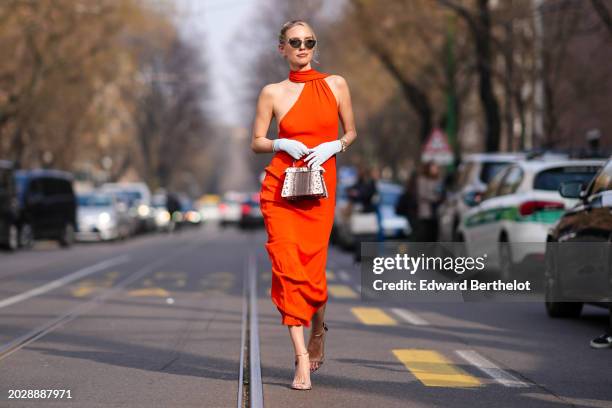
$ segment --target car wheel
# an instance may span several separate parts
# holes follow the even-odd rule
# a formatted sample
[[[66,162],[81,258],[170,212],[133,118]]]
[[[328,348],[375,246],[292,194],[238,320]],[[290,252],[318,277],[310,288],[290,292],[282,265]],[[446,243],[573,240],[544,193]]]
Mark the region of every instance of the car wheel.
[[[580,316],[583,306],[583,302],[564,302],[546,301],[545,304],[547,313],[549,317],[556,318],[576,318]]]
[[[548,316],[554,318],[575,318],[580,316],[583,306],[582,302],[561,302],[563,290],[558,279],[555,261],[555,256],[551,254],[551,250],[547,248],[545,260],[545,279],[544,283],[545,287],[545,306]]]
[[[33,247],[34,243],[33,229],[30,224],[24,223],[21,227],[19,233],[19,246],[22,248],[29,249]]]
[[[505,236],[501,240],[498,248],[500,267],[500,273],[502,281],[508,282],[514,275],[516,271],[516,267],[512,260],[512,253],[509,242]]]
[[[64,227],[62,234],[59,240],[60,246],[65,247],[69,247],[74,244],[75,236],[75,231],[74,227],[71,223],[67,223]]]

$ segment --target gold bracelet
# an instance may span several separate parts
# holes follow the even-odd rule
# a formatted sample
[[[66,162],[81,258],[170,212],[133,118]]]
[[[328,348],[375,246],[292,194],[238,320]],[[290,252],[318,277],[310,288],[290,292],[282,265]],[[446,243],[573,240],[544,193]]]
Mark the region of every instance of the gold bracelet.
[[[347,143],[344,138],[343,136],[341,139],[340,137],[340,141],[342,146],[341,152],[345,152],[347,148]]]

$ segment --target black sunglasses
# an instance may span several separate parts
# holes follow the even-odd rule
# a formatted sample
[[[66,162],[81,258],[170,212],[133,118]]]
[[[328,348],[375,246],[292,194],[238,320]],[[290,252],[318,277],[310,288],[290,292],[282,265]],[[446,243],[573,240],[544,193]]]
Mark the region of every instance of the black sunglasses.
[[[292,48],[298,49],[300,48],[302,44],[302,40],[298,38],[292,38],[288,40],[288,42]],[[314,39],[304,39],[304,44],[307,49],[311,49],[315,47],[317,41]]]

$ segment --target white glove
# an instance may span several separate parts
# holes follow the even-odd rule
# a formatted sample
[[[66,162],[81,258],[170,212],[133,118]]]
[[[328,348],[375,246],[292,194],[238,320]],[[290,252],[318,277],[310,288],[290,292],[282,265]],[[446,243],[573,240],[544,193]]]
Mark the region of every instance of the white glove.
[[[310,168],[315,168],[319,167],[326,161],[331,157],[342,150],[342,145],[339,139],[334,141],[326,142],[320,144],[314,148],[310,149],[310,153],[304,160]]]
[[[310,151],[307,146],[301,142],[295,140],[284,138],[278,138],[273,141],[273,151],[276,152],[282,150],[286,152],[290,155],[297,160]]]

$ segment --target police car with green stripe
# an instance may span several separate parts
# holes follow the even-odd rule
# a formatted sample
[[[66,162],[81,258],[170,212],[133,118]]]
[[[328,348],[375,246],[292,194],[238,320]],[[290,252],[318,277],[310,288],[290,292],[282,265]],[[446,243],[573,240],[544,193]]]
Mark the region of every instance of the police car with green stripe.
[[[487,266],[498,269],[505,280],[510,279],[516,266],[531,256],[543,260],[546,238],[549,229],[559,220],[565,209],[574,206],[578,200],[561,197],[558,191],[560,183],[574,181],[588,183],[603,164],[604,160],[541,160],[536,159],[517,162],[508,166],[497,174],[490,182],[481,197],[477,198],[478,204],[462,215],[458,230],[459,240],[464,241],[467,254],[475,256],[487,254]]]

